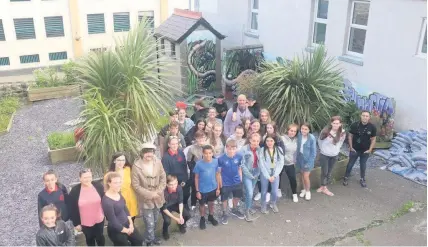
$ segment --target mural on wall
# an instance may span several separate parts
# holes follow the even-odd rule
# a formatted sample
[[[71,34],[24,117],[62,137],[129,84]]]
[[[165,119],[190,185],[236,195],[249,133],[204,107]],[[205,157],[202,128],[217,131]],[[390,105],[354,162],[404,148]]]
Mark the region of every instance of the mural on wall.
[[[391,98],[376,92],[370,92],[354,85],[348,79],[344,79],[344,97],[347,102],[354,102],[358,108],[362,110],[366,110],[372,113],[371,122],[377,127],[378,131],[378,141],[390,141],[393,137],[394,119],[393,119],[395,111],[395,100]]]
[[[245,81],[245,78],[252,76],[258,72],[258,68],[261,63],[264,59],[263,52],[263,47],[257,48],[237,49],[231,50],[227,50],[224,55],[224,65],[222,69],[222,78],[224,83],[226,87],[225,92],[227,98],[231,98],[237,95],[237,91],[239,83]]]
[[[206,30],[195,30],[187,39],[188,53],[187,57],[188,71],[188,93],[192,94],[199,91],[210,91],[214,89],[216,80],[216,46],[215,42],[216,38],[210,31]]]

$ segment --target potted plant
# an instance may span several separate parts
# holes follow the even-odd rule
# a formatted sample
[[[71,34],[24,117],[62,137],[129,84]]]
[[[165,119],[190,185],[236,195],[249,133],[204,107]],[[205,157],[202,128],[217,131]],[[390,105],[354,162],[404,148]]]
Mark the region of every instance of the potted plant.
[[[58,73],[57,69],[51,67],[40,69],[34,70],[35,83],[28,88],[28,99],[30,102],[49,99],[59,98],[63,97],[76,96],[80,95],[81,90],[79,83],[77,85],[73,75],[73,69],[74,63],[70,62],[65,64],[64,64],[62,69],[63,73],[61,74]]]
[[[72,132],[54,132],[49,134],[47,139],[48,141],[48,153],[52,164],[57,164],[65,162],[77,161],[79,157],[79,153],[75,146],[74,133]]]
[[[6,97],[2,99],[0,99],[0,135],[7,134],[12,126],[14,116],[17,109],[19,108],[20,104],[19,99],[16,97]]]

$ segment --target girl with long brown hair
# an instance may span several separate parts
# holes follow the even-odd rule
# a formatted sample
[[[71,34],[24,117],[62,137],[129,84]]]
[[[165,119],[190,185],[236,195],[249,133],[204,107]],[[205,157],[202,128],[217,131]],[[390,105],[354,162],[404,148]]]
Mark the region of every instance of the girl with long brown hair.
[[[340,116],[333,116],[330,121],[330,124],[321,131],[318,141],[320,152],[321,179],[321,187],[316,192],[321,192],[329,196],[333,196],[334,194],[328,190],[327,185],[330,183],[332,170],[333,170],[334,166],[338,159],[338,155],[342,146],[346,136],[346,132],[342,129],[342,121]]]
[[[214,155],[215,158],[217,158],[223,154],[224,152],[226,138],[225,137],[223,134],[223,128],[222,124],[218,123],[216,123],[215,125],[214,123],[213,129],[207,141],[207,143],[213,147]]]

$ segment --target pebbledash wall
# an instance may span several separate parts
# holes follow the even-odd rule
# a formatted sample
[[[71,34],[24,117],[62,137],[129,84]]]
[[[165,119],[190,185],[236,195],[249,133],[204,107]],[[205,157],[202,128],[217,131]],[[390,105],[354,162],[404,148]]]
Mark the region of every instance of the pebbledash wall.
[[[340,0],[330,0],[322,2],[328,2],[328,17],[325,21],[326,25],[325,45],[328,51],[328,55],[337,58],[340,65],[344,70],[347,98],[356,101],[359,106],[366,109],[372,110],[374,102],[376,110],[393,108],[396,130],[426,128],[427,124],[427,68],[426,53],[419,52],[426,32],[427,2],[423,0],[372,0],[368,1]],[[274,57],[278,56],[290,58],[303,52],[309,52],[313,49],[312,36],[318,0],[280,0],[258,1],[258,9],[254,8],[254,0],[198,0],[195,9],[201,11],[204,17],[218,30],[227,36],[223,43],[223,47],[227,48],[231,46],[243,45],[262,44],[265,53]],[[352,7],[354,3],[369,3],[369,14],[363,55],[359,57],[347,55],[347,49]],[[251,25],[251,19],[253,15],[257,15],[258,26],[256,31]]]

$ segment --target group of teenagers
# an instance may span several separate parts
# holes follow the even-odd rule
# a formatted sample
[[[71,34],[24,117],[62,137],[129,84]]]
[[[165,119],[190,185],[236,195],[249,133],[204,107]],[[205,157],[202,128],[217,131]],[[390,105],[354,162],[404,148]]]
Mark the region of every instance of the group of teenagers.
[[[346,136],[340,116],[332,117],[329,125],[321,131],[318,140],[311,134],[309,124],[290,124],[282,136],[271,118],[268,110],[262,109],[253,97],[239,96],[230,110],[222,95],[218,95],[212,107],[206,108],[203,101],[196,101],[195,112],[190,119],[186,114],[186,105],[180,102],[176,104],[177,109],[169,113],[171,122],[161,129],[158,137],[159,158],[155,155],[157,147],[152,143],[145,143],[141,146],[139,156],[133,163],[129,162],[125,154],[120,152],[113,155],[109,171],[105,174],[103,182],[93,181],[91,169],[83,169],[79,174],[80,182],[68,192],[66,187],[58,182],[58,176],[51,170],[42,175],[45,187],[38,195],[38,209],[41,227],[36,236],[37,246],[75,245],[73,230],[83,232],[88,246],[105,246],[103,230],[106,218],[108,236],[115,246],[123,246],[160,245],[160,240],[155,235],[156,226],[160,213],[163,219],[162,236],[166,241],[170,237],[168,229],[172,221],[176,222],[181,233],[186,233],[186,223],[191,217],[190,211],[195,210],[199,201],[200,229],[206,229],[207,220],[213,225],[228,224],[228,218],[232,216],[250,222],[257,218],[253,200],[261,200],[261,214],[268,214],[271,209],[273,213],[279,213],[278,198],[282,196],[280,185],[282,179],[286,179],[291,189],[293,202],[298,202],[298,197],[311,200],[310,173],[314,166],[318,148],[321,171],[321,185],[316,191],[329,196],[335,195],[327,188],[331,181],[331,174]],[[361,114],[361,120],[351,125],[348,137],[350,152],[349,161],[343,181],[343,185],[348,185],[350,173],[357,159],[360,158],[360,185],[366,188],[365,173],[367,160],[374,147],[376,139],[376,127],[369,122],[370,113],[364,110]],[[134,226],[134,219],[141,214],[146,228],[143,236]],[[214,216],[214,205],[220,203],[223,211],[219,222]],[[297,194],[296,166],[299,171],[302,187],[301,194]],[[242,199],[243,211],[238,206]],[[254,193],[257,185],[258,193]]]

